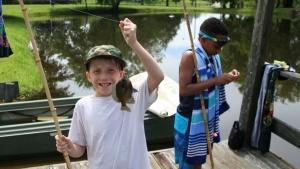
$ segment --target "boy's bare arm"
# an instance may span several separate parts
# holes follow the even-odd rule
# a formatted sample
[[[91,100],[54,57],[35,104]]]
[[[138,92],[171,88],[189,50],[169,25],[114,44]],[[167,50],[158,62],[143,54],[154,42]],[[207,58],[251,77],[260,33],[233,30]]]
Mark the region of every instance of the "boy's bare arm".
[[[218,76],[199,83],[192,83],[192,77],[194,70],[194,65],[193,54],[191,51],[187,51],[183,56],[180,65],[179,83],[179,87],[180,95],[184,97],[184,96],[188,96],[192,95],[197,94],[210,87],[215,85],[226,84],[227,84],[239,78],[240,73],[236,70],[235,69],[228,73],[222,73],[224,74]]]
[[[127,18],[125,20],[120,22],[119,26],[122,32],[124,38],[126,42],[133,50],[138,56],[140,60],[144,66],[148,74],[148,80],[147,78],[149,93],[150,93],[157,88],[160,83],[164,78],[164,76],[163,72],[152,55],[137,41],[136,34],[136,25],[133,23]]]

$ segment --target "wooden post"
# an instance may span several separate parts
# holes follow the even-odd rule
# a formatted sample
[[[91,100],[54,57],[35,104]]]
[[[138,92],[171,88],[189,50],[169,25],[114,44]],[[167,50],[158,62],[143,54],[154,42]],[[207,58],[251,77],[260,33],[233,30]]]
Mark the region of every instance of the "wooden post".
[[[251,143],[251,136],[255,118],[257,106],[258,99],[260,90],[261,80],[263,72],[263,67],[265,60],[267,40],[269,36],[270,29],[272,22],[272,18],[274,6],[274,0],[259,0],[257,6],[253,32],[251,45],[251,49],[249,57],[248,64],[247,75],[245,83],[245,87],[239,120],[241,126],[240,127],[246,131],[244,146],[249,147]]]

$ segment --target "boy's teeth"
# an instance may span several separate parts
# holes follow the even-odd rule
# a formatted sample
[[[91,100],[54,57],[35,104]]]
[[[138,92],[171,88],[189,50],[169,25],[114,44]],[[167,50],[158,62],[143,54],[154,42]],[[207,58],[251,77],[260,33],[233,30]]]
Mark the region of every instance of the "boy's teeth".
[[[104,85],[104,83],[100,83],[101,86],[109,86],[109,83],[105,83]]]

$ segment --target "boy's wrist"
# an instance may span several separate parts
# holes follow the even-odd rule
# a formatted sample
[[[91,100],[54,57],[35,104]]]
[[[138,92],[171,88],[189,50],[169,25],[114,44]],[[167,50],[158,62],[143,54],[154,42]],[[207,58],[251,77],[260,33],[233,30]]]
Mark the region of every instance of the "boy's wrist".
[[[218,84],[217,79],[217,77],[212,78],[213,81],[213,85],[217,85]]]
[[[137,48],[139,45],[138,41],[136,40],[134,41],[129,43],[128,45],[133,49]]]

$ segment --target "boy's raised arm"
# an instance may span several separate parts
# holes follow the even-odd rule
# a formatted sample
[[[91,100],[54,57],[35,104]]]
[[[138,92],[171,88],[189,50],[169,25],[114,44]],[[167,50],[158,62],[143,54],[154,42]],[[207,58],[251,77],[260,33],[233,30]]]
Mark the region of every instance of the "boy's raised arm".
[[[137,40],[136,36],[136,32],[137,26],[127,18],[123,20],[125,21],[120,21],[120,22],[119,26],[122,32],[124,38],[126,42],[138,56],[140,60],[144,66],[148,74],[148,80],[147,78],[148,83],[149,93],[150,93],[157,88],[160,83],[164,78],[164,76],[163,72],[154,58]]]

